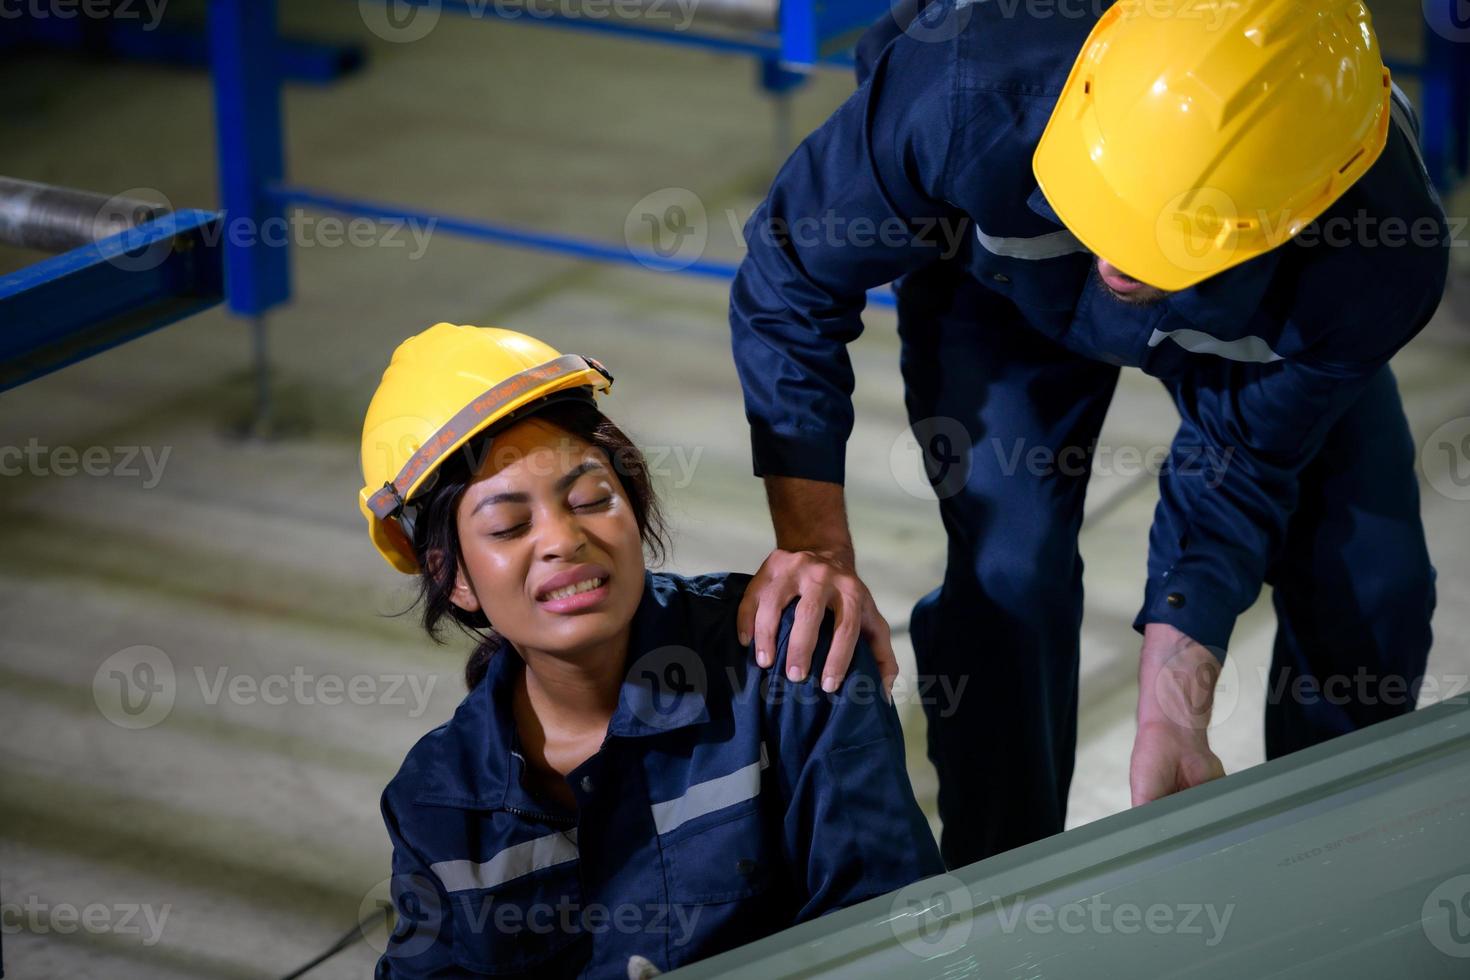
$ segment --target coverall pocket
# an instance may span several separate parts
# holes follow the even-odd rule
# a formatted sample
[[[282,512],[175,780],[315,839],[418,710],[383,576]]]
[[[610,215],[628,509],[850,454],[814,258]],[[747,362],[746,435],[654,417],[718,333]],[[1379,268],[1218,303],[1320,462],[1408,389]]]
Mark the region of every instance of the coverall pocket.
[[[760,811],[752,800],[730,807],[730,814],[711,815],[709,819],[690,823],[664,840],[663,851],[671,903],[696,905],[731,902],[752,897],[765,891],[774,879],[775,852],[765,835]]]
[[[582,928],[580,888],[573,865],[571,870],[552,869],[551,873],[533,874],[490,889],[477,889],[458,892],[450,895],[452,946],[455,962],[464,969],[481,975],[551,977],[574,976],[585,961],[590,937]]]

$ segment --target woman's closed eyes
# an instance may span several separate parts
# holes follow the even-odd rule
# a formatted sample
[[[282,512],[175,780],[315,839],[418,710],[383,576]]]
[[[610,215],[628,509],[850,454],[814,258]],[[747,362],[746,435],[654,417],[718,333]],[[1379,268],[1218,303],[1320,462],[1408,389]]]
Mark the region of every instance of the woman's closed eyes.
[[[614,503],[615,495],[603,482],[598,489],[603,493],[590,499],[580,500],[574,495],[568,499],[567,506],[575,513],[592,513],[609,508]],[[500,540],[508,540],[523,533],[531,527],[532,522],[528,515],[519,521],[487,532],[490,537]]]

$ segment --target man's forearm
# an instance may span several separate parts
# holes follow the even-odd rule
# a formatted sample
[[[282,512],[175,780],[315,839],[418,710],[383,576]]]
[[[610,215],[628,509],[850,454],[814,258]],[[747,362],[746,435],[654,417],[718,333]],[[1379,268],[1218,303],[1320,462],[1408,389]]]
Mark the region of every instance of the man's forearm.
[[[778,549],[789,551],[812,551],[835,557],[850,565],[854,562],[853,545],[846,517],[843,487],[839,484],[791,477],[769,476],[764,479]]]
[[[1145,640],[1140,654],[1138,720],[1141,725],[1153,722],[1168,721],[1180,727],[1202,732],[1208,727],[1213,706],[1215,686],[1220,672],[1220,662],[1209,650],[1175,628],[1161,623],[1150,623],[1145,630]]]

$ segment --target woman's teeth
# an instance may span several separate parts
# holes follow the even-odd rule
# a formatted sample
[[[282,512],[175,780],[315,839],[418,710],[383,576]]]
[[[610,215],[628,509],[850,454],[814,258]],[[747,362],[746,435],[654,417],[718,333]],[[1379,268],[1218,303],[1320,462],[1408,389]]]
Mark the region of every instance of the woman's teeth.
[[[573,595],[590,591],[600,587],[606,580],[602,578],[593,578],[549,592],[543,597],[543,601],[555,600],[569,597]]]

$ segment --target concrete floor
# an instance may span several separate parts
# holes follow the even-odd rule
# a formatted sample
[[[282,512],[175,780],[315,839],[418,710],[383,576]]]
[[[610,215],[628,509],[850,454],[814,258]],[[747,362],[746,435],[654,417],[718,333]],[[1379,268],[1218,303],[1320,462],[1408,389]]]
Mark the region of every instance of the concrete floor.
[[[276,977],[306,961],[350,926],[387,873],[388,849],[376,797],[414,739],[452,713],[465,643],[434,649],[404,616],[410,593],[369,547],[356,507],[360,416],[395,344],[436,320],[509,326],[605,359],[619,379],[608,409],[643,445],[665,456],[664,492],[677,529],[673,570],[755,569],[771,543],[758,482],[752,480],[720,284],[487,247],[433,233],[425,247],[325,245],[320,215],[305,214],[293,302],[269,318],[279,439],[244,441],[230,434],[250,410],[249,329],[216,310],[0,396],[0,445],[56,447],[100,447],[114,466],[107,476],[29,472],[0,482],[0,621],[0,884],[8,977]],[[735,231],[770,179],[772,117],[744,60],[513,26],[446,20],[417,44],[378,42],[343,3],[288,11],[292,29],[367,43],[370,69],[327,89],[291,88],[287,97],[291,173],[309,185],[618,241],[638,200],[668,187],[692,190],[710,215],[710,256],[737,259]],[[180,207],[213,203],[210,88],[200,74],[27,55],[1,62],[0,173],[102,190],[153,189]],[[1126,807],[1137,638],[1128,626],[1138,601],[1155,482],[1146,473],[1098,475],[1083,536],[1087,592],[1080,741],[1070,823],[1081,824]],[[932,502],[912,494],[913,473],[889,464],[905,432],[892,316],[876,311],[854,353],[859,382],[849,498],[862,566],[883,610],[896,625],[942,573],[942,538]],[[1436,323],[1395,361],[1417,437],[1470,413],[1470,289],[1462,271]],[[1442,594],[1431,673],[1445,690],[1470,676],[1469,505],[1426,486],[1423,503]],[[1231,772],[1262,761],[1260,715],[1273,620],[1264,598],[1236,629],[1234,697],[1224,697],[1213,742]],[[1124,375],[1102,442],[1143,450],[1169,441],[1175,416],[1158,384],[1134,371]],[[167,718],[105,714],[113,671],[149,662],[173,684]],[[832,73],[795,97],[794,130],[814,127],[851,87]],[[934,778],[922,752],[922,713],[904,705],[914,786],[932,815]],[[376,954],[360,943],[311,976],[363,976]],[[1414,6],[1377,14],[1385,37],[1413,38]],[[357,683],[358,704],[319,684]],[[86,914],[101,925],[79,930],[70,916]],[[280,684],[304,691],[276,704]],[[7,253],[0,269],[29,258]]]

